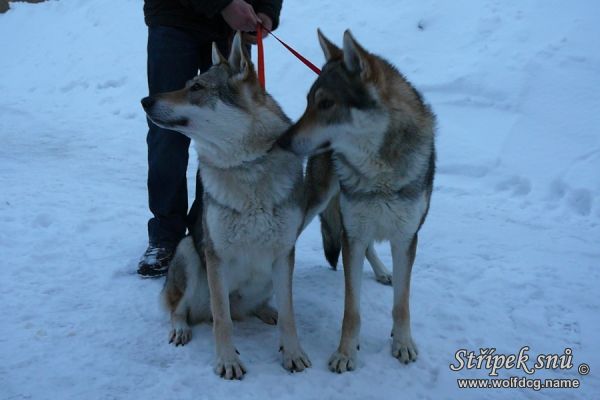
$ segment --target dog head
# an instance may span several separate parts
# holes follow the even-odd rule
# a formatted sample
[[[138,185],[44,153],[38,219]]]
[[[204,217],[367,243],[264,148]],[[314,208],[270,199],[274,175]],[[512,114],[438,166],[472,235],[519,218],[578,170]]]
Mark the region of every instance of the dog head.
[[[225,58],[213,42],[212,59],[213,65],[210,69],[187,82],[184,88],[175,91],[153,95],[142,99],[142,105],[149,119],[160,127],[180,132],[195,141],[197,149],[207,157],[222,159],[225,154],[230,158],[238,152],[238,147],[248,149],[242,144],[247,140],[252,124],[257,118],[255,114],[265,105],[274,112],[281,112],[278,108],[272,106],[272,101],[259,84],[252,62],[239,32],[235,36],[229,58]]]
[[[303,115],[282,137],[279,142],[282,147],[302,156],[331,149],[344,153],[345,147],[380,145],[384,134],[390,125],[392,112],[402,111],[409,116],[411,107],[419,107],[420,97],[412,87],[393,66],[383,59],[368,52],[355,40],[349,30],[345,30],[342,50],[326,38],[319,29],[318,34],[319,42],[327,61],[320,75],[311,87],[307,97],[307,107]]]

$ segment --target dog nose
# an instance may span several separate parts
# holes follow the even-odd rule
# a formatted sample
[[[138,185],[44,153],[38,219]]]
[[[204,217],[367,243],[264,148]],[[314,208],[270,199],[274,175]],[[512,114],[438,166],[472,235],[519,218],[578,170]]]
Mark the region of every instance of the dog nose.
[[[277,145],[282,149],[290,151],[291,145],[291,140],[292,136],[291,131],[289,128],[276,142]]]
[[[144,109],[147,110],[152,107],[155,102],[155,100],[153,97],[149,96],[144,98],[141,101],[141,103]]]

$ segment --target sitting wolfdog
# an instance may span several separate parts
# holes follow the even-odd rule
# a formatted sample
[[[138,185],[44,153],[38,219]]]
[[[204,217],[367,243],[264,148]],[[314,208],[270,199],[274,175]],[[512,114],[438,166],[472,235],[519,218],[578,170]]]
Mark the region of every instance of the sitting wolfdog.
[[[190,81],[184,89],[145,98],[142,103],[149,118],[159,126],[180,132],[193,140],[199,157],[200,175],[204,189],[202,217],[190,235],[180,242],[170,266],[163,295],[171,314],[173,328],[170,339],[177,345],[187,343],[191,337],[190,323],[213,320],[217,356],[215,372],[226,379],[241,379],[246,370],[232,341],[232,320],[253,314],[270,324],[278,323],[281,335],[280,344],[284,368],[299,372],[312,365],[298,341],[292,301],[292,278],[295,243],[304,225],[327,204],[336,189],[331,183],[332,176],[322,175],[304,181],[301,157],[273,145],[291,123],[279,106],[260,86],[255,71],[238,33],[234,39],[229,59],[225,59],[213,44],[213,68]],[[278,312],[267,304],[275,291]],[[316,157],[309,163],[320,163]]]

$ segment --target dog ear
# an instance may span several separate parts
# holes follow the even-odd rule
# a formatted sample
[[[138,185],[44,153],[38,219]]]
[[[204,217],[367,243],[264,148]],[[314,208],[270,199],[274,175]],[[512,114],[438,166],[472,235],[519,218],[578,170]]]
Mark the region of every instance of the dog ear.
[[[349,30],[345,30],[343,38],[343,53],[344,63],[348,70],[355,72],[358,72],[363,80],[367,80],[371,74],[371,68],[369,60],[369,54],[354,38]]]
[[[241,31],[237,31],[233,40],[231,51],[228,62],[239,79],[244,79],[249,76],[252,71],[253,73],[253,65],[245,45],[243,42]]]
[[[218,48],[217,44],[214,41],[212,44],[212,61],[213,65],[217,65],[228,62],[227,61],[227,60],[222,54]]]
[[[333,59],[337,59],[343,56],[342,50],[325,37],[321,30],[317,28],[318,39],[321,47],[325,56],[326,61],[328,62]]]

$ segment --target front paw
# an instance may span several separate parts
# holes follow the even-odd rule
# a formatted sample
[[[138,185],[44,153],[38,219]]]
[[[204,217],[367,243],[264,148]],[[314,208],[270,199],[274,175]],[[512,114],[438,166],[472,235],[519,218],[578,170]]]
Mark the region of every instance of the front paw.
[[[329,368],[332,372],[343,373],[343,372],[352,371],[356,368],[357,362],[357,354],[356,350],[350,351],[343,351],[339,349],[333,353],[328,362]]]
[[[291,372],[300,372],[306,369],[311,367],[311,363],[308,357],[304,351],[299,347],[292,350],[287,350],[283,346],[281,349],[283,356],[282,364],[285,369]]]
[[[403,337],[396,338],[395,336],[392,343],[392,355],[396,358],[401,362],[405,364],[416,361],[418,354],[416,346],[411,336],[401,338]]]
[[[247,371],[245,366],[240,360],[237,354],[235,353],[225,356],[219,356],[217,359],[216,365],[214,370],[216,374],[225,379],[230,380],[241,380]]]

